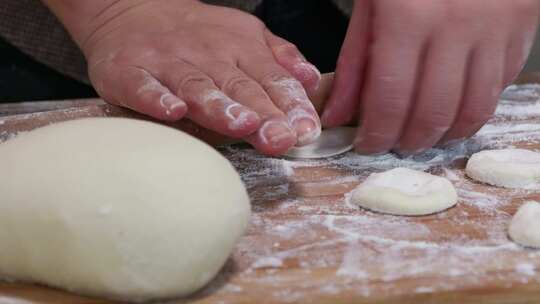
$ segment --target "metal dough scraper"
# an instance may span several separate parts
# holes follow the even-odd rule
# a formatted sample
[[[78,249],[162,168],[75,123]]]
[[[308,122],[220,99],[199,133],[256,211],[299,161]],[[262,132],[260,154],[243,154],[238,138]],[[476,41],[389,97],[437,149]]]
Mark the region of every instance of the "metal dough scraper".
[[[334,156],[347,152],[353,149],[353,143],[356,133],[356,128],[348,127],[337,127],[323,130],[319,138],[311,144],[305,146],[292,148],[284,155],[293,158],[305,159],[324,158]]]

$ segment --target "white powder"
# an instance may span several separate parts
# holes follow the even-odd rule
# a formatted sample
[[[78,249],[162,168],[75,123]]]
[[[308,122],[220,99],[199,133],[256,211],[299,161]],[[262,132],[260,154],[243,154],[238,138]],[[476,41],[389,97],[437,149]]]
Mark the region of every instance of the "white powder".
[[[519,263],[521,264],[517,264],[515,268],[516,272],[529,276],[535,276],[536,274],[536,268],[533,264],[525,263]]]
[[[540,104],[536,103],[532,103],[509,101],[503,100],[498,106],[495,115],[506,118],[516,119],[520,119],[535,118],[540,116]]]
[[[416,294],[417,293],[430,293],[434,291],[434,288],[430,287],[422,286],[415,289]]]
[[[272,84],[274,85],[284,92],[292,101],[299,102],[306,104],[310,104],[307,94],[305,90],[301,84],[296,79],[292,78],[285,78],[273,82]]]
[[[284,302],[291,295],[300,302],[304,298],[312,299],[313,293],[333,295],[345,292],[361,297],[383,292],[392,294],[397,280],[419,278],[422,283],[411,290],[418,293],[435,292],[482,286],[497,270],[503,275],[508,269],[516,268],[514,282],[530,278],[540,254],[528,252],[508,240],[506,228],[512,216],[507,211],[513,198],[527,196],[531,193],[524,190],[499,189],[477,184],[466,177],[462,169],[456,169],[455,164],[481,150],[513,147],[519,141],[540,142],[540,125],[531,120],[525,109],[540,110],[540,86],[524,86],[525,93],[520,87],[510,88],[503,95],[506,99],[494,119],[473,138],[446,149],[436,148],[415,156],[403,158],[390,154],[375,157],[358,155],[352,152],[322,160],[300,160],[268,158],[246,148],[226,147],[223,151],[240,173],[249,190],[255,212],[250,231],[239,243],[234,258],[238,265],[237,277],[275,291],[271,300]],[[371,173],[389,170],[397,167],[405,167],[447,177],[455,186],[459,195],[459,207],[437,215],[417,218],[395,217],[368,212],[348,203],[346,195]],[[299,282],[294,280],[281,268],[285,260],[290,268],[311,271],[319,269],[333,270],[336,276]],[[256,277],[252,265],[268,265],[274,272],[268,276]],[[426,283],[425,278],[438,278],[445,275],[448,280],[436,280]],[[319,193],[327,188],[339,189],[339,192]],[[524,120],[510,123],[508,118]],[[384,282],[383,287],[371,281]],[[298,284],[310,286],[305,290]],[[526,105],[513,101],[524,100]],[[310,189],[316,190],[312,197]]]
[[[280,258],[272,257],[264,257],[259,259],[252,264],[252,268],[254,269],[261,268],[267,268],[271,267],[276,268],[281,267],[283,266],[283,262]]]
[[[238,170],[249,192],[254,207],[249,231],[239,242],[232,257],[234,267],[225,267],[224,271],[203,293],[212,292],[211,296],[237,297],[239,292],[249,292],[243,283],[252,284],[267,291],[268,302],[306,302],[319,294],[326,296],[347,293],[354,296],[367,296],[383,293],[391,295],[399,291],[396,281],[402,279],[419,279],[419,283],[409,289],[418,293],[460,290],[464,288],[480,288],[494,276],[510,283],[537,279],[540,253],[528,251],[512,243],[506,235],[506,228],[511,218],[509,212],[512,199],[530,196],[533,191],[498,189],[476,184],[464,176],[463,171],[455,167],[456,163],[480,150],[512,147],[523,141],[540,143],[540,127],[528,112],[536,113],[540,107],[540,85],[512,86],[502,94],[504,100],[494,119],[471,139],[446,149],[435,148],[416,156],[401,158],[393,154],[371,157],[350,153],[323,160],[296,160],[265,157],[252,150],[237,146],[227,147],[220,149]],[[459,207],[437,215],[417,218],[394,217],[369,212],[348,204],[345,195],[372,173],[396,168],[403,167],[445,176],[452,181],[459,194]],[[311,275],[319,270],[335,275],[323,276]],[[14,134],[0,131],[0,139]],[[509,269],[514,270],[511,277],[504,276]],[[510,123],[510,118],[524,121]],[[320,189],[331,189],[321,195]],[[440,280],[425,280],[444,277]]]
[[[540,98],[540,84],[524,84],[522,85],[512,85],[506,88],[503,92],[500,97],[501,100],[522,101],[530,101],[537,102]]]
[[[22,299],[17,299],[12,297],[8,297],[0,296],[0,303],[5,304],[32,304],[36,302],[32,302]]]

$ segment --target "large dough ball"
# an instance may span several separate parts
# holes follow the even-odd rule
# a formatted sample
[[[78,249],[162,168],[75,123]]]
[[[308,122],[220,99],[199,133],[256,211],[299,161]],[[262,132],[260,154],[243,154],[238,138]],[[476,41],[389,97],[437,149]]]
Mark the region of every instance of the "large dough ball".
[[[529,247],[540,248],[540,203],[534,201],[530,201],[520,207],[520,208],[514,216],[509,227],[509,237],[515,242],[521,245]]]
[[[470,177],[478,181],[492,185],[509,188],[516,188],[533,189],[538,188],[540,181],[540,153],[522,149],[503,149],[499,150],[488,150],[475,153],[469,160],[466,167],[466,174]]]
[[[67,122],[49,126],[24,134],[0,146],[0,277],[41,283],[88,295],[131,300],[144,300],[186,295],[195,291],[210,281],[225,263],[235,243],[246,229],[250,212],[249,199],[240,178],[228,161],[209,146],[190,136],[168,127],[136,120],[104,118],[95,118]]]
[[[439,212],[454,206],[457,202],[457,193],[451,182],[444,178],[427,173],[404,168],[397,168],[385,172],[372,174],[352,192],[351,202],[364,208],[378,212],[396,215],[425,215]]]

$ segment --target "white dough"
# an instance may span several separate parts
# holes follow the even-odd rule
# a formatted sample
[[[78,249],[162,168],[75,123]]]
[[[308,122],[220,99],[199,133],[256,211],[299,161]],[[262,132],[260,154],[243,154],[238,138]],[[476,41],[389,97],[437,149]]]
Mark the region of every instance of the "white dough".
[[[514,216],[509,227],[509,236],[514,242],[527,247],[540,248],[540,203],[533,201],[529,201],[521,207]]]
[[[353,191],[351,199],[352,203],[373,211],[396,215],[424,215],[436,213],[447,209],[453,206],[457,203],[457,193],[451,182],[444,178],[426,173],[405,168],[397,168],[381,173],[373,173]]]
[[[470,177],[478,181],[492,185],[509,188],[517,188],[532,189],[537,188],[540,182],[540,153],[522,149],[504,149],[500,150],[488,150],[475,153],[469,160],[466,167],[466,174]]]
[[[249,198],[239,176],[227,160],[209,146],[182,132],[156,124],[137,120],[109,118],[91,118],[56,124],[29,132],[0,145],[0,277],[22,281],[36,282],[65,289],[82,294],[134,301],[138,301],[187,295],[199,289],[211,280],[225,263],[235,243],[246,229],[250,212]]]

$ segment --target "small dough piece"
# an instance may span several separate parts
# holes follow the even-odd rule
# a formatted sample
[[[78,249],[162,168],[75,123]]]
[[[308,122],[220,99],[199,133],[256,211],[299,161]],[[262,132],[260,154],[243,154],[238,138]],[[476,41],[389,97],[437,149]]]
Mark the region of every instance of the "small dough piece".
[[[352,203],[373,211],[396,215],[406,215],[413,216],[433,214],[447,209],[453,206],[457,203],[457,193],[452,183],[445,178],[419,171],[403,168],[397,168],[381,173],[373,173],[361,184],[353,191],[351,199]]]
[[[213,278],[227,260],[235,243],[246,229],[250,213],[249,198],[239,176],[229,162],[210,146],[178,130],[145,121],[114,118],[90,118],[60,123],[41,128],[21,135],[0,145],[0,278],[39,283],[87,295],[132,301],[143,301],[187,295],[201,288]]]
[[[512,188],[533,189],[538,188],[540,181],[540,153],[522,149],[502,149],[500,150],[488,150],[475,153],[469,160],[466,167],[466,174],[470,177],[478,181],[499,187]]]
[[[519,208],[512,220],[509,227],[509,236],[514,242],[527,247],[540,248],[540,203],[533,201],[529,201]]]

